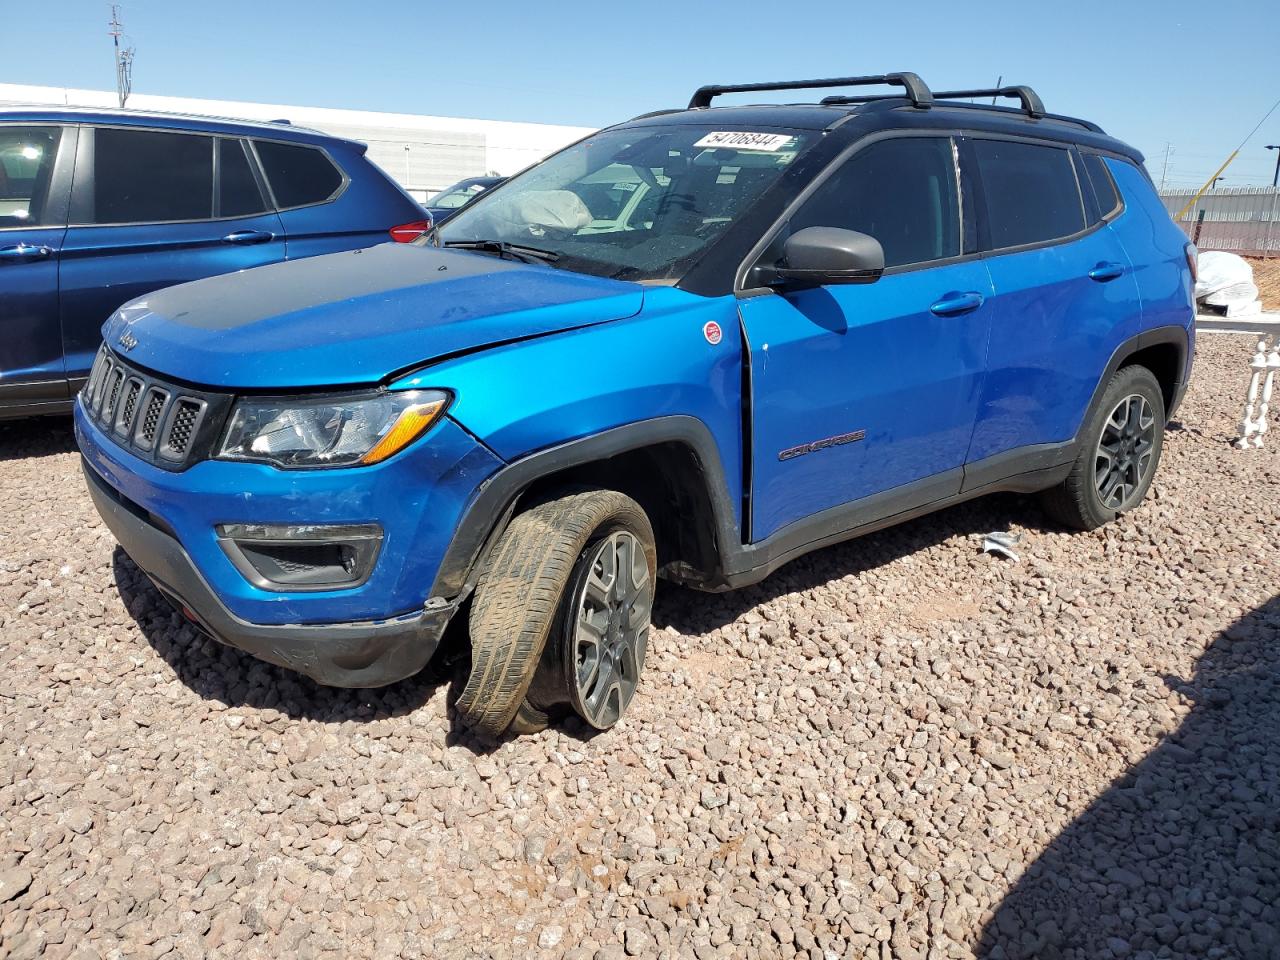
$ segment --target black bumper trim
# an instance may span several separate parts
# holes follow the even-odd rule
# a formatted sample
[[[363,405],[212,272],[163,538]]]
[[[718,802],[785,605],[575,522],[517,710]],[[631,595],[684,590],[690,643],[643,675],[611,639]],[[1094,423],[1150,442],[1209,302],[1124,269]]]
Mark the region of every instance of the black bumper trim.
[[[179,542],[156,525],[141,509],[121,496],[82,458],[82,466],[89,492],[100,515],[127,554],[170,600],[190,613],[201,628],[216,640],[266,661],[299,672],[326,686],[365,688],[385,686],[421,671],[434,653],[457,605],[435,601],[420,613],[384,621],[287,625],[262,625],[244,621],[231,612],[214,593]]]

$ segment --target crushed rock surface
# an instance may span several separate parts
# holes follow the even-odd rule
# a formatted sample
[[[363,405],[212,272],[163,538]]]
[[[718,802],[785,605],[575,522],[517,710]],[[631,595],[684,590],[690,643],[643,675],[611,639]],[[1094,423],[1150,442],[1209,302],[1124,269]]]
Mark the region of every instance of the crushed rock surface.
[[[492,746],[456,727],[449,702],[460,680],[458,660],[381,691],[330,690],[202,638],[166,606],[100,524],[87,496],[66,420],[0,425],[0,957],[367,957],[618,958],[625,957],[1134,958],[1280,957],[1280,431],[1258,452],[1231,449],[1252,347],[1249,337],[1202,337],[1194,381],[1146,505],[1105,529],[1084,535],[1053,529],[1030,497],[994,496],[797,560],[757,587],[719,596],[663,587],[642,691],[620,728],[594,737],[574,723]],[[996,529],[1022,533],[1019,564],[981,554],[979,535]]]

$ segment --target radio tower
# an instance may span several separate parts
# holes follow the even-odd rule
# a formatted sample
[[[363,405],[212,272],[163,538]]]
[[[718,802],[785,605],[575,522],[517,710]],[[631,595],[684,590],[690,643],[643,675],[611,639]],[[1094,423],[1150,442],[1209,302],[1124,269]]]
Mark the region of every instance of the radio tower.
[[[109,26],[109,34],[113,39],[115,54],[116,82],[119,106],[123,109],[131,90],[131,77],[134,54],[134,48],[130,46],[122,49],[120,42],[122,27],[119,17],[119,5],[114,3],[111,6],[111,20]]]

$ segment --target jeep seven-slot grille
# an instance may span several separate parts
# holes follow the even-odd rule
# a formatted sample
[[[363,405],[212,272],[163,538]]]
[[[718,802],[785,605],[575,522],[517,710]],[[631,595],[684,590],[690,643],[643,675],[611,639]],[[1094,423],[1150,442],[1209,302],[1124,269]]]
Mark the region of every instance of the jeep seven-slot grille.
[[[104,346],[99,352],[79,398],[84,412],[116,443],[144,459],[166,469],[180,470],[208,454],[230,406],[230,395],[195,390],[160,379],[126,363]]]

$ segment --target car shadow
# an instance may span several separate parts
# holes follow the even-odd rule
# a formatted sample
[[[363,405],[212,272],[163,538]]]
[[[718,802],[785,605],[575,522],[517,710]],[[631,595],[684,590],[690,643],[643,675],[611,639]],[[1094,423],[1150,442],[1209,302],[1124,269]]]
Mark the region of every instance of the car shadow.
[[[1179,728],[1119,779],[1055,839],[998,906],[981,935],[977,954],[985,960],[1052,960],[1059,957],[1187,957],[1280,958],[1280,698],[1280,599],[1279,595],[1234,623],[1214,639],[1188,680],[1166,677],[1165,684],[1189,697],[1195,705]]]
[[[69,453],[76,451],[76,445],[72,418],[68,415],[38,417],[4,422],[0,420],[0,462]]]
[[[659,628],[670,626],[681,633],[700,634],[729,624],[752,608],[790,593],[805,591],[847,576],[857,576],[955,537],[970,537],[1016,526],[1031,530],[1060,531],[1043,513],[1032,495],[1004,493],[987,495],[898,525],[803,555],[780,568],[762,582],[739,590],[714,595],[665,583],[659,589],[652,618]],[[974,551],[981,547],[975,539]]]

